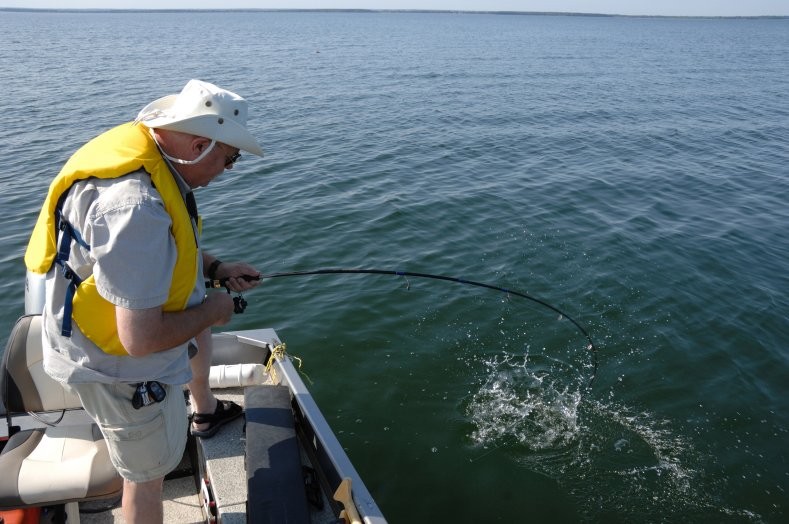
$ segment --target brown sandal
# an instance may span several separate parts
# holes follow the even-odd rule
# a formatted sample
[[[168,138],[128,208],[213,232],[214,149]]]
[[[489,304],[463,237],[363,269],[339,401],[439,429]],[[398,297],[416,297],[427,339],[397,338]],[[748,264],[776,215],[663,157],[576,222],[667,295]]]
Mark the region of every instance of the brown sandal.
[[[196,437],[207,438],[214,436],[223,425],[237,418],[243,414],[243,408],[234,402],[217,400],[217,406],[213,414],[193,413],[192,423],[196,424],[209,424],[208,428],[204,430],[191,429],[191,434]]]

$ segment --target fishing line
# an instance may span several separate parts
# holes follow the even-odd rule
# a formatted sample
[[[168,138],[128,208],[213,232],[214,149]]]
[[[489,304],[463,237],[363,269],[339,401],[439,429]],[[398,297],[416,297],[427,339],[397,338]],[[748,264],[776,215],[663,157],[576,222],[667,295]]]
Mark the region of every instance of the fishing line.
[[[596,347],[590,335],[577,321],[560,309],[540,299],[523,292],[485,283],[455,277],[418,272],[372,269],[355,269],[334,268],[330,269],[324,269],[263,274],[257,277],[247,276],[241,277],[247,280],[255,280],[286,277],[339,274],[369,274],[419,278],[439,280],[468,285],[505,293],[509,296],[515,296],[532,301],[553,311],[570,321],[585,338],[589,342],[586,348],[591,354],[593,368],[590,379],[587,385],[587,390],[591,389],[596,378],[598,367],[598,357]],[[225,287],[228,279],[206,281],[206,286],[214,288]]]

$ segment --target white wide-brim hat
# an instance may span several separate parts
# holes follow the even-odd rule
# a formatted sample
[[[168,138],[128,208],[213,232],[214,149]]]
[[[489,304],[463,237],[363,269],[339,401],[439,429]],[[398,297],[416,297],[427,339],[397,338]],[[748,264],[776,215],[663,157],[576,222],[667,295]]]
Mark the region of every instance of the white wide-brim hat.
[[[264,152],[256,140],[246,128],[247,112],[247,101],[238,95],[207,82],[193,79],[189,81],[180,93],[163,97],[152,102],[142,109],[135,120],[150,128],[167,129],[191,134],[215,140],[262,157]]]

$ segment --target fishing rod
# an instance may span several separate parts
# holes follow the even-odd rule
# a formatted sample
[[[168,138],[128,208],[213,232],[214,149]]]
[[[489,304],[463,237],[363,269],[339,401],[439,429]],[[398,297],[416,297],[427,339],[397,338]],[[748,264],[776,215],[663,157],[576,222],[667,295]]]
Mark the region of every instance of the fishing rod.
[[[590,380],[586,390],[590,390],[596,378],[598,367],[598,360],[597,349],[589,333],[577,321],[560,309],[540,299],[523,292],[494,285],[456,277],[417,272],[375,269],[358,269],[330,268],[323,269],[262,274],[258,276],[245,275],[241,277],[248,281],[275,278],[303,276],[344,274],[369,274],[419,278],[445,281],[478,287],[505,293],[509,296],[515,296],[529,300],[545,307],[557,313],[560,317],[568,319],[586,339],[588,343],[586,349],[590,351],[593,368]],[[227,287],[228,278],[206,281],[206,287],[211,288]],[[236,297],[237,313],[240,302],[245,307],[246,303],[241,297]]]

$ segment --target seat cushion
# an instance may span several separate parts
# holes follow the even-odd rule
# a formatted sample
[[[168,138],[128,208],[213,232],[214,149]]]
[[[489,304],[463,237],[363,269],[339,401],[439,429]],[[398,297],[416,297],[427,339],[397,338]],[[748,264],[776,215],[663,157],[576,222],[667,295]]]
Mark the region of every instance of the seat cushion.
[[[121,493],[123,482],[110,462],[108,450],[96,425],[86,425],[76,426],[58,426],[19,432],[11,437],[0,455],[0,507],[8,508],[110,497]]]
[[[14,326],[3,354],[3,372],[0,376],[0,392],[7,410],[11,413],[33,411],[37,412],[67,409],[78,409],[82,407],[78,397],[63,387],[61,383],[50,377],[44,370],[43,361],[41,316],[37,315],[20,317]]]
[[[249,522],[271,522],[310,523],[310,518],[301,459],[294,423],[289,389],[285,386],[266,385],[245,388],[246,426],[246,460],[248,496],[247,507]]]

